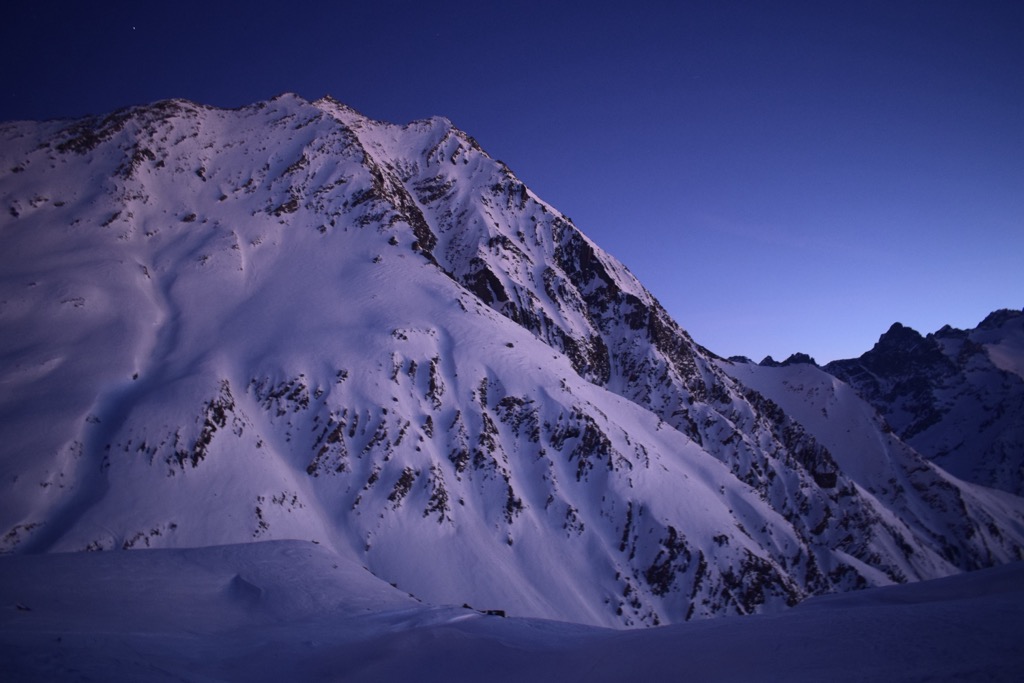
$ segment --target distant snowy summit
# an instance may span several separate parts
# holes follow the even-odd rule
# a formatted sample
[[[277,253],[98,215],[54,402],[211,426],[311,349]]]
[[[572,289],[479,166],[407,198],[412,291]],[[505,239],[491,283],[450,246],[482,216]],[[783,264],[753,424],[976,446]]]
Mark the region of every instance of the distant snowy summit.
[[[779,369],[727,362],[698,346],[627,269],[445,118],[396,125],[370,120],[329,97],[311,103],[291,94],[229,111],[174,99],[80,120],[0,123],[0,386],[0,549],[15,553],[199,546],[304,538],[429,603],[484,606],[509,613],[626,628],[781,609],[817,594],[938,577],[1019,559],[1024,547],[1024,499],[953,477],[923,454],[898,425],[905,401],[890,416],[835,376],[799,358]],[[978,337],[938,344],[959,359],[975,343],[1002,374],[1022,362],[1018,341],[998,336],[1011,319]],[[1020,408],[999,403],[1009,425]]]

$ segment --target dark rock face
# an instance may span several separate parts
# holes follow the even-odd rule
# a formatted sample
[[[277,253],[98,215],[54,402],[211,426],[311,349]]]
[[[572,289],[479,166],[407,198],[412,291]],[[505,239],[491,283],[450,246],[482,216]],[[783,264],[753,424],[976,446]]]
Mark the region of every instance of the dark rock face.
[[[908,439],[942,419],[942,413],[933,391],[956,374],[957,366],[942,353],[936,341],[896,322],[879,340],[873,348],[858,359],[835,361],[825,366],[827,371],[857,388],[861,396],[877,407],[887,406],[885,413],[905,412],[909,417],[896,429],[901,438]]]
[[[785,360],[781,362],[775,361],[772,356],[766,356],[758,365],[765,367],[784,367],[796,364],[808,364],[817,366],[816,361],[807,354],[798,352],[791,355]]]
[[[816,362],[812,357],[807,354],[798,352],[793,354],[783,361],[782,366],[788,366],[798,364],[808,364],[817,366]]]
[[[922,453],[961,478],[1018,493],[1024,493],[1024,381],[1019,375],[1000,367],[994,361],[1008,344],[1024,335],[1024,314],[1019,310],[1002,310],[991,313],[973,330],[960,330],[947,326],[925,336],[896,322],[870,350],[857,359],[834,361],[823,369],[849,384],[883,416],[896,434]]]
[[[976,328],[980,330],[997,330],[1007,325],[1020,324],[1024,311],[1012,309],[1000,309],[989,314]]]

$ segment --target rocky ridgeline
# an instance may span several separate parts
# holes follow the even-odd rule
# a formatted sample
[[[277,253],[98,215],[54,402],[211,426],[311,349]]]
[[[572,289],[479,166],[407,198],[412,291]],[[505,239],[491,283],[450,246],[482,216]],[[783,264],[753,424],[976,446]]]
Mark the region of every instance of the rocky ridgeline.
[[[716,356],[698,346],[631,274],[449,121],[439,118],[398,126],[369,120],[329,97],[312,103],[289,95],[230,112],[174,100],[75,122],[16,123],[0,126],[0,200],[5,203],[0,299],[8,333],[0,345],[10,392],[0,402],[0,424],[5,425],[0,531],[6,552],[205,545],[279,538],[313,539],[426,600],[501,606],[511,613],[629,627],[778,609],[814,594],[939,576],[1021,557],[1024,503],[967,490],[909,450],[899,468],[908,475],[898,494],[874,495],[888,483],[845,471],[826,446],[780,405],[727,374]]]

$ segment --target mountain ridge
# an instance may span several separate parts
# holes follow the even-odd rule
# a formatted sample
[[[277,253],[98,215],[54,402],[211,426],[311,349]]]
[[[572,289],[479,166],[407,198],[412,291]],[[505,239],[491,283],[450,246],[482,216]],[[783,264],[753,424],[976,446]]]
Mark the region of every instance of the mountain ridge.
[[[171,100],[76,122],[1,125],[0,199],[10,208],[0,221],[5,250],[0,315],[11,334],[0,349],[9,396],[0,402],[4,442],[0,534],[5,552],[200,546],[280,538],[312,539],[431,602],[504,604],[511,613],[625,627],[779,609],[812,594],[940,576],[1019,558],[1024,542],[1024,503],[946,478],[908,448],[896,468],[908,485],[889,497],[872,494],[885,483],[843,471],[828,448],[771,398],[735,380],[714,355],[696,344],[631,274],[448,121],[439,117],[402,126],[372,121],[334,100],[284,96],[232,111]]]
[[[947,325],[927,336],[895,322],[872,349],[855,359],[833,361],[822,368],[851,385],[864,399],[875,407],[901,439],[960,478],[1020,494],[1024,493],[1024,423],[1024,370],[1019,363],[1024,345],[1024,310],[1002,309],[990,313],[974,329],[960,330]]]

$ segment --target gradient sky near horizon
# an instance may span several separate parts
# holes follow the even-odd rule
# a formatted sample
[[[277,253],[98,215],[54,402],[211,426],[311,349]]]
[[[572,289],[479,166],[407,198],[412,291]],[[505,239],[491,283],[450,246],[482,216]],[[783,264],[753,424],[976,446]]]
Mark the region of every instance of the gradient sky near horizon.
[[[1024,307],[1024,1],[599,2],[357,2],[37,2],[7,8],[0,32],[0,120],[76,117],[176,96],[231,108],[292,91],[312,100],[328,93],[370,117],[400,123],[439,114],[451,119],[601,246],[628,266],[697,342],[719,354],[782,358],[805,351],[821,362],[863,354],[894,321],[927,333],[944,326],[973,327],[994,309]]]

